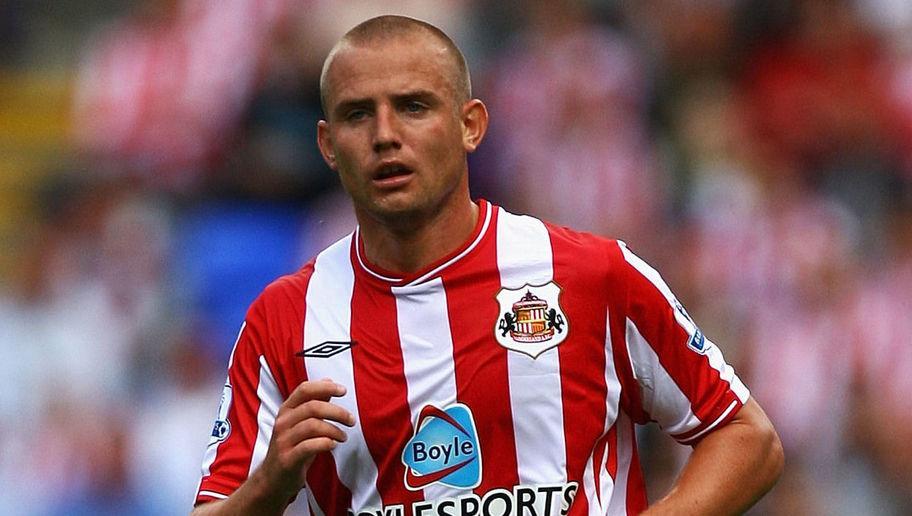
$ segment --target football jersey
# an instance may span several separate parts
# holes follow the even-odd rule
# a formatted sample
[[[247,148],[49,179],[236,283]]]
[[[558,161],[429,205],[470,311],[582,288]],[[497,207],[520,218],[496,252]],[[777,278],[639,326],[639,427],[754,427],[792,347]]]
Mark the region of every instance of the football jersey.
[[[251,306],[230,357],[228,377],[203,467],[197,502],[225,498],[233,492],[264,459],[276,415],[283,400],[304,380],[330,378],[348,388],[345,396],[332,400],[356,416],[345,442],[315,458],[302,493],[312,515],[504,515],[633,514],[645,509],[647,502],[635,444],[635,425],[653,421],[682,444],[692,444],[729,421],[747,400],[748,392],[715,345],[699,330],[656,271],[631,252],[624,243],[550,225],[532,217],[515,215],[482,200],[475,232],[461,248],[418,273],[405,275],[382,270],[366,261],[358,230],[325,250],[300,271],[273,282]]]

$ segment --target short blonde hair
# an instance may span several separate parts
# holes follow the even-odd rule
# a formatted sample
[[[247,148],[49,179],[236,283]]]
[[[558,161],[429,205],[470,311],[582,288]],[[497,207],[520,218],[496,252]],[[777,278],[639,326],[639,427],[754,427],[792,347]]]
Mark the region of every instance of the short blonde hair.
[[[347,45],[357,46],[392,40],[396,38],[419,35],[427,35],[444,45],[452,61],[452,73],[457,105],[461,105],[471,98],[471,79],[465,57],[453,40],[440,29],[429,23],[409,17],[396,15],[383,15],[364,21],[347,32],[332,49],[325,60],[320,78],[320,97],[324,116],[328,116],[327,109],[327,75],[336,54]]]

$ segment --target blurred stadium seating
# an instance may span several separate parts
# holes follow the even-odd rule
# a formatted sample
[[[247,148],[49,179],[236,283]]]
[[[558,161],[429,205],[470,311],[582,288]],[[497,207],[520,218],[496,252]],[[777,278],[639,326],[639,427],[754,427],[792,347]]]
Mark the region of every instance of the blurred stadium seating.
[[[493,117],[489,138],[471,161],[475,192],[502,205],[626,240],[660,270],[708,336],[717,342],[777,424],[787,450],[787,473],[777,487],[751,514],[912,515],[912,325],[912,49],[912,3],[901,0],[760,0],[616,2],[521,0],[494,2],[403,0],[384,3],[322,0],[62,0],[52,3],[0,0],[0,250],[0,429],[0,514],[173,514],[190,509],[199,465],[221,392],[225,363],[246,306],[269,280],[303,265],[321,246],[351,230],[353,218],[338,184],[316,154],[313,128],[319,115],[318,74],[328,46],[353,23],[384,11],[427,18],[453,34],[470,59],[476,94],[487,102]],[[641,451],[653,499],[667,489],[688,453],[652,427],[642,429]]]

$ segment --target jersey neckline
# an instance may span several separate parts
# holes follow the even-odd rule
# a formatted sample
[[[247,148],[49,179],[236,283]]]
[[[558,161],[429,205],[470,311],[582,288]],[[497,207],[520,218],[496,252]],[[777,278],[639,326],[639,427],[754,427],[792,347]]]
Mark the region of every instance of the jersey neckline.
[[[489,231],[493,218],[494,206],[489,202],[481,198],[477,202],[479,209],[479,216],[471,236],[456,250],[414,273],[405,274],[389,271],[370,263],[365,255],[363,242],[360,233],[360,226],[356,227],[352,241],[352,256],[355,267],[367,273],[370,277],[393,286],[398,286],[402,287],[420,285],[461,260],[477,247]]]

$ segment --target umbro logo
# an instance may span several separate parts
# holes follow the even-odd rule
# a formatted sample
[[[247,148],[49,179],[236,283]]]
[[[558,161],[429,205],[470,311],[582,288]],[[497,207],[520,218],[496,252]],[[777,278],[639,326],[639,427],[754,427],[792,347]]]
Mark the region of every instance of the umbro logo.
[[[295,356],[307,358],[328,358],[345,351],[349,349],[357,343],[354,341],[327,341],[320,344],[314,345],[295,354]]]

